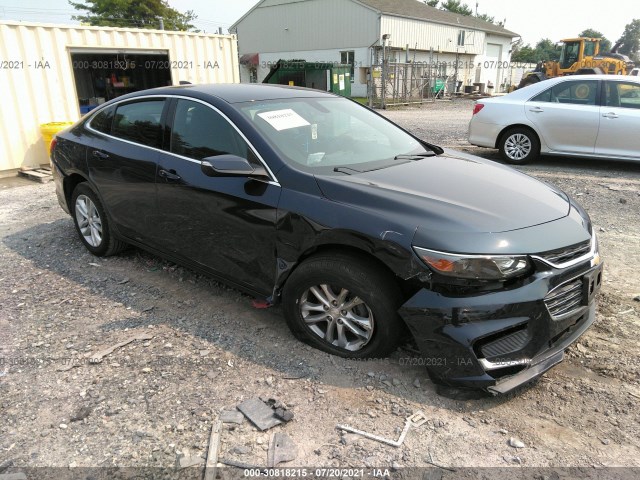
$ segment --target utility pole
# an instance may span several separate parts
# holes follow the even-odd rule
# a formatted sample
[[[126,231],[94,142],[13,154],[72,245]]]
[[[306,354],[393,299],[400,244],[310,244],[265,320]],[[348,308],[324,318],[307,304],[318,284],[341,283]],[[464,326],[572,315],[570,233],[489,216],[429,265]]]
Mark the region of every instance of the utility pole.
[[[164,21],[163,17],[158,17],[159,21],[159,28],[160,30],[164,30]]]

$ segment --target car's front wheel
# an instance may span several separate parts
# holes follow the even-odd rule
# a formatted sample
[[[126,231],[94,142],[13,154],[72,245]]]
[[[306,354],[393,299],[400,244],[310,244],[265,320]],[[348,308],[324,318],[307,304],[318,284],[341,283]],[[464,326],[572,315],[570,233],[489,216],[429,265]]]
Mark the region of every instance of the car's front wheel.
[[[72,195],[72,201],[73,217],[76,229],[82,242],[89,251],[97,256],[109,256],[117,253],[125,248],[126,244],[113,236],[106,213],[99,199],[93,190],[85,183],[80,183],[75,188]]]
[[[530,129],[517,127],[509,130],[503,134],[500,142],[499,149],[501,155],[506,162],[520,165],[528,163],[538,156],[540,149],[540,144],[536,135]]]
[[[386,272],[361,257],[338,254],[322,254],[306,260],[292,273],[283,290],[283,308],[289,327],[297,338],[313,346],[329,353],[348,358],[384,357],[396,349],[404,329],[397,313],[401,298],[398,287]]]

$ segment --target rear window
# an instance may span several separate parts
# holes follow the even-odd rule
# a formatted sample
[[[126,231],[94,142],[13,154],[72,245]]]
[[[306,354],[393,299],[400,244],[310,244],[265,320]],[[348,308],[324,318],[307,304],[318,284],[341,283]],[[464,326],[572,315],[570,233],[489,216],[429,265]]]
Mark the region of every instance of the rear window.
[[[141,144],[153,147],[159,147],[161,129],[160,122],[165,100],[149,100],[124,104],[117,107],[114,120],[113,131],[114,136]]]
[[[91,128],[105,134],[110,134],[115,110],[115,106],[111,106],[103,109],[99,112],[91,119],[90,124]]]

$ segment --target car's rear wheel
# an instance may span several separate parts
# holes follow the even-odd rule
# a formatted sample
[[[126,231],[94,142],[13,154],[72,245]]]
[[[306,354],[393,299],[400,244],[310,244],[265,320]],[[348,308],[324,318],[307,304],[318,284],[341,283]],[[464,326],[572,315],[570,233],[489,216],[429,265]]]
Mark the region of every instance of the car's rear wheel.
[[[530,130],[526,128],[512,128],[502,135],[499,147],[500,154],[506,162],[513,164],[525,164],[538,157],[540,148],[540,144],[536,135]]]
[[[102,205],[94,191],[85,183],[79,183],[73,191],[72,202],[74,224],[82,242],[91,253],[97,256],[107,256],[115,254],[122,250],[126,247],[126,243],[119,240],[114,237],[109,225],[109,221]]]
[[[283,290],[283,308],[289,327],[297,338],[313,346],[329,353],[348,358],[384,357],[396,349],[404,329],[397,313],[401,297],[398,287],[386,272],[362,258],[356,256],[324,254],[313,257],[305,261],[292,273]]]

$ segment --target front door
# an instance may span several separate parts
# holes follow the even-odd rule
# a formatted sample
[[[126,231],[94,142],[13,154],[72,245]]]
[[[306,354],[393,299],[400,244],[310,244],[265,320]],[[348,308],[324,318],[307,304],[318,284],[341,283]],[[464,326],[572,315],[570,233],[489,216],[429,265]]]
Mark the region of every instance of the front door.
[[[276,266],[275,238],[277,205],[281,187],[273,182],[237,176],[211,177],[204,174],[201,168],[202,158],[225,154],[235,154],[255,163],[259,161],[248,144],[224,115],[206,103],[187,99],[176,99],[168,152],[160,154],[156,179],[158,206],[157,239],[166,250],[211,269],[227,279],[258,292],[271,293],[275,282]]]

